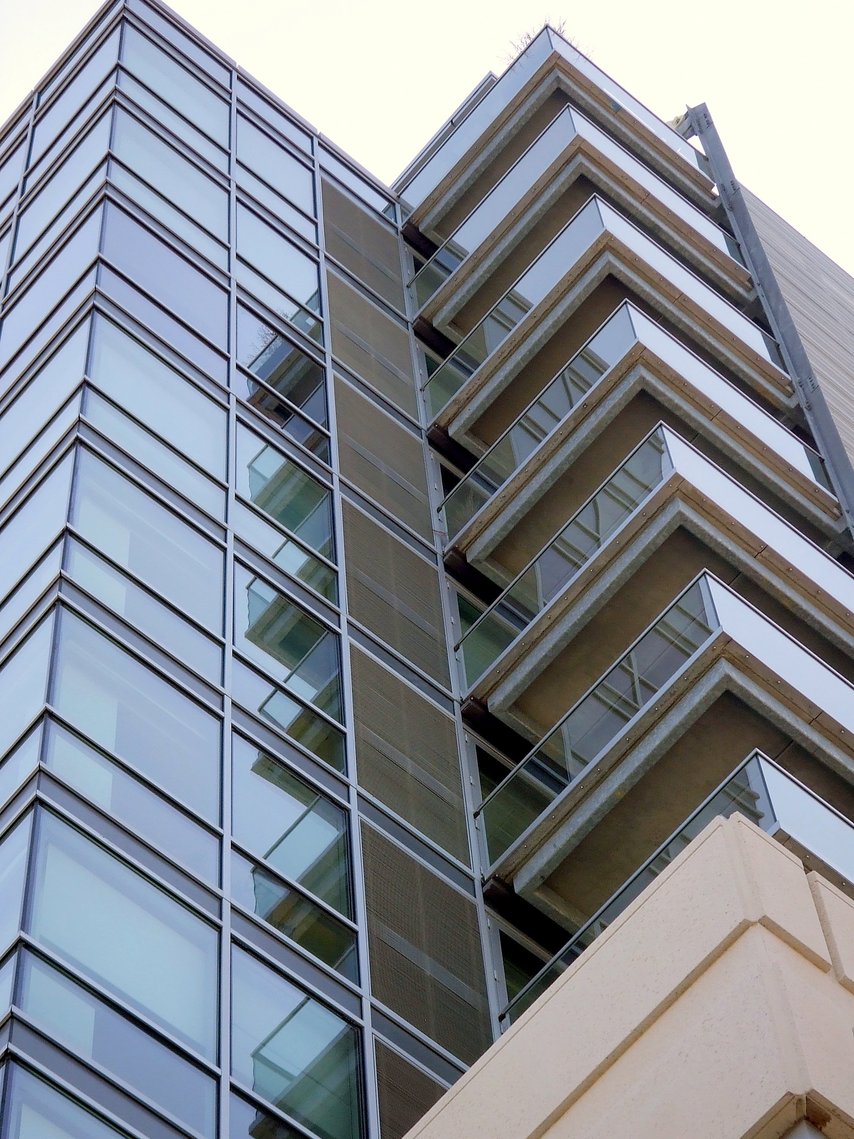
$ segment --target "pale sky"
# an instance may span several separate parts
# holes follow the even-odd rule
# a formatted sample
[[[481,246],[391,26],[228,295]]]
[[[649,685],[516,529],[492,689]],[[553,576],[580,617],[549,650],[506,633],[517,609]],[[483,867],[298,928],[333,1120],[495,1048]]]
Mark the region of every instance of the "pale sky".
[[[682,112],[687,104],[708,103],[737,177],[854,275],[854,229],[849,211],[854,160],[844,126],[851,101],[854,0],[812,0],[807,6],[787,0],[719,0],[713,5],[690,4],[682,0],[590,0],[585,4],[549,0],[542,8],[525,0],[435,0],[418,5],[389,0],[178,0],[178,12],[357,160],[382,179],[391,181],[489,69],[500,73],[515,54],[513,44],[546,21],[564,25],[565,36],[665,120]],[[9,115],[99,6],[90,0],[5,0],[0,13],[0,122]]]

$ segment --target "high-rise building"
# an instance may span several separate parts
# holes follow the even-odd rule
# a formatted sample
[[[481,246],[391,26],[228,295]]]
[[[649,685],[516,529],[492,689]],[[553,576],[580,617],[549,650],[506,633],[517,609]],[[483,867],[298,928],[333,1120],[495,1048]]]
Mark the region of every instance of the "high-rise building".
[[[501,77],[484,80],[389,191],[156,0],[110,0],[0,133],[0,986],[1,1138],[400,1139],[499,1037],[539,1058],[536,997],[585,992],[584,960],[605,960],[650,897],[684,897],[693,836],[746,834],[800,905],[799,889],[825,890],[843,929],[854,862],[854,544],[854,282],[737,183],[705,107],[667,126],[548,27]],[[761,927],[825,961],[791,901]],[[842,940],[825,971],[852,987]],[[680,945],[680,908],[673,902],[658,927]],[[428,1126],[470,1136],[471,1115],[445,1130],[441,1105]],[[728,946],[759,917],[752,911],[718,940]],[[628,1026],[634,1040],[654,1018],[649,1010]],[[694,879],[719,883],[719,862]],[[477,1074],[457,1099],[478,1098]],[[591,988],[604,1021],[608,996]]]

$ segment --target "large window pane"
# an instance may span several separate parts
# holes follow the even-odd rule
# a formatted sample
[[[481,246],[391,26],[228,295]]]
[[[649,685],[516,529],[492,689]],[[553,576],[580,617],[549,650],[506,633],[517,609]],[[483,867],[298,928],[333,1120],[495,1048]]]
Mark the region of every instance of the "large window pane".
[[[220,726],[216,718],[80,618],[64,612],[51,701],[62,716],[96,742],[207,819],[218,822],[221,742]]]
[[[233,766],[233,832],[235,840],[346,916],[352,917],[346,812],[291,771],[274,757],[240,737],[234,737]]]
[[[332,503],[330,490],[262,438],[238,423],[237,434],[237,490],[255,505],[313,549],[327,558],[334,559]]]
[[[240,161],[260,175],[264,180],[308,214],[315,215],[313,175],[311,169],[300,162],[244,116],[239,115],[237,129],[237,156]]]
[[[13,744],[44,705],[45,701],[54,619],[52,615],[42,621],[36,628],[0,667],[0,756]]]
[[[238,565],[235,569],[235,644],[269,671],[282,683],[302,699],[310,702],[340,720],[342,716],[340,676],[340,653],[338,636],[265,581]]]
[[[320,312],[319,271],[317,263],[246,207],[238,206],[237,221],[237,247],[239,256],[261,272],[271,282],[305,307],[316,312]],[[294,312],[277,291],[265,288],[262,298],[273,309],[293,320]],[[246,277],[247,285],[255,291],[259,290],[258,276]]]
[[[222,627],[223,554],[213,544],[142,490],[90,452],[83,450],[79,458],[78,478],[71,519],[82,535],[114,561],[151,586],[189,615],[219,632]]]
[[[1,642],[37,601],[51,583],[56,583],[60,572],[62,561],[62,542],[60,539],[53,548],[45,554],[35,566],[26,571],[21,582],[0,607],[0,640]]]
[[[226,440],[226,411],[116,324],[96,316],[89,373],[97,386],[124,408],[217,478],[225,477]]]
[[[359,1057],[356,1032],[346,1021],[281,976],[273,973],[247,954],[237,949],[233,950],[232,1039],[234,1074],[254,1091],[326,1139],[354,1139],[362,1134]]]
[[[10,943],[18,936],[21,926],[22,904],[31,829],[32,816],[28,815],[24,820],[16,825],[0,842],[0,953],[4,952]]]
[[[35,770],[38,765],[42,734],[40,722],[11,753],[7,754],[0,764],[0,804],[4,804]]]
[[[149,87],[182,113],[185,118],[197,126],[223,146],[228,146],[230,114],[228,104],[194,76],[175,59],[163,51],[134,27],[127,26],[122,51],[123,62]]]
[[[172,1113],[181,1121],[206,1135],[215,1133],[215,1084],[211,1078],[115,1010],[106,1002],[51,965],[27,952],[22,959],[21,1008],[53,1039],[60,1041],[76,1055],[89,1059]]]
[[[18,1065],[10,1065],[7,1075],[8,1085],[6,1096],[6,1127],[3,1139],[114,1139],[126,1137],[127,1133],[114,1128],[54,1087]]]
[[[41,812],[30,930],[33,937],[83,973],[211,1059],[216,1056],[217,998],[217,935],[215,930],[170,896],[78,832],[47,812]]]
[[[241,1098],[232,1095],[230,1103],[230,1124],[229,1139],[303,1139],[303,1132],[296,1130],[281,1120]]]
[[[115,267],[127,275],[172,312],[218,345],[225,345],[227,338],[227,294],[159,238],[115,206],[107,208],[102,248],[104,255]]]
[[[237,500],[234,504],[231,519],[237,534],[255,550],[262,553],[287,573],[333,603],[338,603],[337,572],[295,539],[287,536],[258,513]]]
[[[11,588],[67,524],[72,467],[72,460],[68,455],[37,488],[0,531],[0,547],[8,551],[15,551],[15,557],[0,557],[0,599],[4,598]]]
[[[41,427],[60,406],[83,378],[88,340],[89,324],[86,320],[41,368],[23,391],[0,415],[0,456],[10,457],[20,450],[22,444],[33,437]],[[0,470],[6,465],[0,459]]]
[[[191,146],[194,152],[204,157],[216,167],[227,173],[229,164],[228,153],[215,143],[204,133],[189,122],[166,102],[132,77],[128,72],[120,68],[118,78],[118,85],[133,101],[136,105],[149,113],[154,121],[183,140]]]
[[[49,769],[80,793],[86,800],[102,808],[108,816],[117,820],[182,866],[210,882],[219,883],[219,839],[201,827],[161,795],[155,792],[78,736],[55,722],[49,720],[46,728],[47,742],[44,762]]]

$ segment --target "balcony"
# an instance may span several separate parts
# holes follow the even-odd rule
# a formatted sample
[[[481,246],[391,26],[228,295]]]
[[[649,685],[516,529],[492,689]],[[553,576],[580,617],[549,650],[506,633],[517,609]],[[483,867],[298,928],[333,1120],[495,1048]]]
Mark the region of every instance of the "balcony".
[[[583,168],[598,171],[616,197],[624,200],[628,208],[640,211],[651,226],[687,248],[693,258],[709,268],[724,287],[734,292],[749,290],[750,282],[735,240],[704,213],[579,112],[566,105],[416,274],[409,285],[417,308],[422,309],[435,297],[424,317],[442,324],[449,320],[468,294],[460,281],[493,252],[498,256],[518,244],[533,224],[529,216],[539,217]],[[579,156],[583,159],[581,168],[575,160]]]
[[[817,870],[854,897],[854,824],[760,751],[749,755],[704,802],[700,804],[608,900],[574,933],[568,942],[514,998],[500,1016],[508,1024],[518,1018],[656,878],[714,817],[742,814],[799,856],[809,869]]]
[[[682,403],[686,395],[699,414],[685,416],[714,435],[719,446],[728,447],[722,438],[724,431],[733,436],[729,449],[748,469],[766,468],[763,480],[778,487],[781,481],[794,482],[798,499],[817,504],[823,516],[829,511],[835,525],[839,514],[819,455],[630,302],[624,302],[497,438],[458,485],[449,493],[441,507],[450,541],[464,549],[498,511],[523,494],[526,483],[558,461],[562,448],[582,434],[578,408],[590,410],[600,405],[620,383],[635,380],[640,367],[659,390],[675,389]],[[673,397],[665,395],[666,403],[674,403]]]
[[[553,663],[574,631],[607,605],[608,627],[615,627],[628,616],[616,590],[650,561],[661,585],[678,584],[692,571],[684,549],[669,550],[664,539],[681,526],[704,541],[699,553],[700,566],[708,564],[702,549],[725,550],[728,563],[759,583],[767,595],[779,597],[800,620],[844,651],[852,634],[850,601],[854,587],[850,573],[669,428],[659,424],[552,537],[526,563],[488,607],[474,617],[458,643],[468,698],[505,713],[522,692],[536,691],[540,674]]]
[[[545,28],[446,137],[433,141],[400,177],[395,188],[418,218],[430,215],[431,208],[444,199],[464,170],[479,164],[471,161],[471,150],[478,148],[481,168],[485,165],[490,148],[489,139],[498,124],[506,125],[518,110],[523,117],[525,101],[556,64],[575,98],[587,113],[607,123],[615,134],[640,146],[657,166],[666,167],[668,174],[699,196],[704,193],[710,198],[711,182],[704,170],[703,156],[684,139],[552,29]]]
[[[517,890],[535,900],[544,883],[551,898],[562,898],[567,913],[585,907],[577,896],[580,878],[568,868],[573,852],[598,826],[606,829],[610,819],[646,785],[673,802],[720,767],[731,747],[742,746],[744,738],[767,734],[777,748],[792,747],[816,757],[836,771],[854,772],[854,687],[712,575],[704,572],[668,607],[485,798],[477,814],[484,837],[489,876],[513,882]],[[621,822],[625,847],[644,842],[661,821],[659,810],[634,813],[631,834]],[[716,715],[716,701],[735,697],[742,701],[740,714]],[[610,871],[605,860],[582,884],[585,891]],[[680,775],[674,784],[673,763],[663,762],[676,751],[680,756]],[[695,727],[704,712],[713,718],[702,733]]]
[[[778,364],[778,351],[772,338],[604,201],[595,196],[588,201],[449,356],[432,373],[423,388],[432,418],[446,426],[465,407],[468,423],[509,384],[514,373],[579,302],[609,273],[624,277],[639,294],[649,297],[674,320],[684,324],[692,336],[713,346],[717,353],[778,402],[791,402],[790,381]],[[606,263],[597,263],[599,253],[606,254]]]

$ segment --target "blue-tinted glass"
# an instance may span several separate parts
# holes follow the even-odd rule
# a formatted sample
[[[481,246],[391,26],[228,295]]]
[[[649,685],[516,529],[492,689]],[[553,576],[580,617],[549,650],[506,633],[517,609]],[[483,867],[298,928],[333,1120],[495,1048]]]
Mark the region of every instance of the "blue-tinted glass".
[[[54,1087],[18,1065],[10,1065],[7,1075],[8,1085],[6,1092],[6,1125],[3,1133],[4,1139],[126,1139],[127,1133],[108,1124]]]
[[[264,97],[244,80],[240,77],[237,82],[238,98],[258,114],[264,123],[308,153],[311,154],[311,135],[300,127],[282,111]]]
[[[0,456],[12,456],[25,442],[33,437],[41,427],[55,412],[79,383],[83,376],[88,339],[89,322],[84,322],[49,360],[36,372],[33,380],[0,415]],[[5,464],[0,459],[0,470]]]
[[[227,174],[229,163],[228,153],[215,143],[205,134],[190,123],[181,115],[155,94],[125,71],[120,68],[118,79],[119,88],[131,98],[136,105],[148,113],[156,124],[171,132],[191,146],[195,153],[205,158],[216,168]]]
[[[263,205],[279,220],[311,242],[317,244],[317,224],[305,216],[299,210],[250,171],[242,166],[237,167],[237,181],[239,189],[246,192]]]
[[[23,168],[24,156],[24,143],[23,138],[0,163],[0,212],[6,199],[16,192],[18,188]]]
[[[230,80],[231,70],[217,60],[194,39],[161,13],[141,0],[130,0],[127,6],[131,10],[137,12],[148,26],[160,33],[170,44],[175,45],[188,57],[200,66],[207,75],[228,87]]]
[[[235,569],[235,644],[268,671],[279,681],[302,700],[310,702],[337,719],[342,719],[339,637],[268,582],[238,565]]]
[[[30,837],[32,816],[28,814],[25,819],[19,823],[0,840],[0,953],[4,952],[8,945],[18,936],[21,927],[22,905]]]
[[[234,1075],[261,1097],[269,1101],[325,1139],[355,1139],[362,1134],[361,1115],[361,1075],[356,1032],[346,1021],[293,984],[237,948],[232,956],[232,1063]]]
[[[35,939],[91,979],[211,1059],[216,1056],[217,992],[217,935],[214,929],[177,901],[95,843],[48,812],[40,812],[30,933]]]
[[[222,630],[223,588],[223,552],[145,492],[89,451],[81,451],[72,514],[72,523],[84,537],[114,561],[147,583],[189,615],[215,631]]]
[[[106,211],[102,252],[113,265],[137,283],[171,311],[216,344],[225,345],[227,338],[227,297],[225,292],[152,233],[133,220],[123,211],[111,206]]]
[[[52,615],[40,623],[35,630],[29,633],[24,641],[0,667],[0,756],[4,753],[18,738],[44,706],[54,621]]]
[[[4,803],[13,795],[38,766],[42,734],[41,726],[37,725],[14,750],[3,758],[0,764],[0,804]]]
[[[262,438],[239,424],[237,434],[237,488],[246,498],[310,547],[330,560],[334,557],[332,506],[330,490]]]
[[[46,728],[47,744],[44,762],[47,767],[91,802],[177,862],[209,882],[217,883],[219,876],[219,840],[182,812],[78,736],[50,720]]]
[[[233,768],[233,834],[238,842],[346,916],[352,917],[346,812],[271,755],[240,737],[234,737]]]
[[[87,736],[205,818],[215,822],[219,819],[221,732],[218,720],[173,686],[80,618],[66,611],[63,618],[50,701],[61,716]]]
[[[77,1056],[89,1059],[173,1114],[182,1122],[206,1135],[215,1133],[215,1086],[212,1078],[115,1010],[105,1001],[59,970],[31,953],[23,954],[20,1005],[27,1015],[45,1030],[50,1037],[61,1042]]]
[[[316,312],[320,311],[319,271],[317,263],[246,207],[238,206],[237,221],[237,254],[266,277],[277,289],[264,284],[262,299],[275,311],[293,320],[297,312],[277,290],[282,290],[301,305]],[[251,276],[243,272],[248,287],[259,293],[261,287],[257,274]]]
[[[224,146],[228,145],[230,112],[228,104],[176,60],[133,27],[127,27],[122,50],[122,60],[143,82],[217,142]]]
[[[61,540],[40,559],[37,565],[27,570],[19,584],[0,607],[0,641],[2,641],[53,582],[56,587],[62,562],[62,545]]]
[[[4,1016],[7,1010],[12,1006],[12,995],[15,977],[16,958],[13,953],[0,967],[0,1017]],[[0,1081],[0,1095],[2,1092],[2,1081]]]
[[[214,476],[224,479],[226,460],[226,410],[204,395],[192,384],[126,332],[110,321],[96,317],[89,374],[98,387],[129,412]]]
[[[0,558],[0,600],[6,595],[66,525],[72,469],[71,457],[66,457],[37,488],[0,531],[0,547],[15,551],[15,558]]]
[[[296,204],[306,213],[315,215],[313,175],[311,169],[299,161],[241,114],[238,118],[237,133],[237,155],[238,159],[284,196]]]

